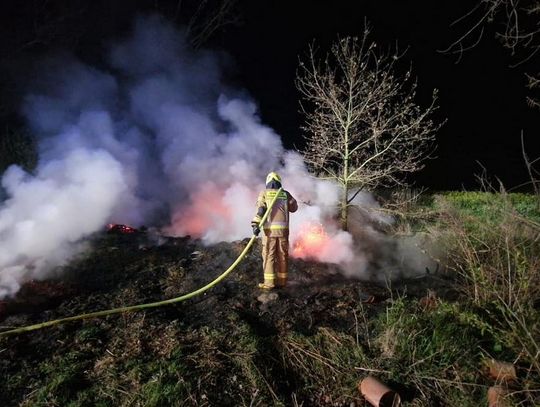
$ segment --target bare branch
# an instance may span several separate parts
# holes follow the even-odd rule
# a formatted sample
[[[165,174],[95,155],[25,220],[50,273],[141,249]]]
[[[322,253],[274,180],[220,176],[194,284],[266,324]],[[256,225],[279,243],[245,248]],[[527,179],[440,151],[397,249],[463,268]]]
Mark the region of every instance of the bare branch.
[[[439,52],[459,55],[457,63],[461,60],[463,53],[477,47],[484,34],[484,28],[490,25],[495,31],[495,36],[514,58],[514,62],[508,65],[512,68],[529,63],[537,56],[540,49],[540,0],[476,0],[475,5],[470,11],[452,23],[449,27],[455,27],[459,23],[464,26],[463,31],[456,40],[445,49]],[[529,96],[525,99],[530,107],[540,107],[539,101],[535,97]],[[529,74],[527,75],[529,81],[527,88],[532,88]]]
[[[455,47],[459,47],[461,50],[471,48],[469,47],[464,47],[463,42],[472,36],[479,27],[482,28],[483,24],[485,24],[488,18],[495,10],[499,3],[497,0],[496,4],[492,5],[470,28],[455,41],[449,46],[445,49],[439,52],[446,53],[455,53],[452,51]],[[459,21],[471,15],[475,11],[479,8],[480,4],[477,5],[477,6],[463,17],[456,21]],[[477,39],[476,43],[480,42]],[[452,25],[456,23],[455,21]]]
[[[540,159],[539,157],[531,161],[526,153],[523,130],[521,133],[521,139],[522,155],[528,174],[536,196],[537,196],[539,205],[540,205],[540,180],[535,177],[535,174],[538,175],[538,171],[533,167],[534,163]]]
[[[185,24],[186,29],[186,33],[191,43],[194,48],[199,48],[206,42],[219,30],[228,25],[235,24],[238,20],[238,15],[236,11],[237,0],[210,0],[190,1],[178,0],[175,7],[174,14],[174,19],[181,21]]]

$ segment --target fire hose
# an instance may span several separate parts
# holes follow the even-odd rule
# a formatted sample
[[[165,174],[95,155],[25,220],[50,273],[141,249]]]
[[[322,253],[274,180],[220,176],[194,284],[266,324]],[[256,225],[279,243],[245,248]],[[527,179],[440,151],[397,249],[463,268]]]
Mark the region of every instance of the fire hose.
[[[237,258],[222,274],[206,285],[196,290],[178,297],[173,298],[166,300],[105,310],[72,316],[17,328],[0,332],[0,337],[31,331],[67,322],[106,316],[114,314],[138,311],[150,308],[155,308],[167,305],[181,302],[196,296],[208,290],[218,284],[229,275],[244,258],[251,247],[254,243],[257,236],[253,235],[244,249]],[[260,221],[259,225],[260,229],[264,223],[283,188],[280,188],[274,197]]]

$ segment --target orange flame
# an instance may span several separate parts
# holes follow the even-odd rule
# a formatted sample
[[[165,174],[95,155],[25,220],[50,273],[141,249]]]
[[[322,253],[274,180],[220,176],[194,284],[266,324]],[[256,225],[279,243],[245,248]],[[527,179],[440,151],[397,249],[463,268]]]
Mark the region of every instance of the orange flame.
[[[228,221],[231,217],[230,209],[225,205],[221,199],[223,192],[212,185],[203,185],[200,189],[192,194],[190,205],[186,207],[181,207],[176,209],[176,213],[173,215],[172,228],[175,234],[180,235],[188,234],[196,237],[200,237],[217,221]]]
[[[301,225],[299,235],[293,245],[292,256],[300,258],[315,257],[322,251],[329,242],[330,239],[324,229],[322,224],[309,223]]]

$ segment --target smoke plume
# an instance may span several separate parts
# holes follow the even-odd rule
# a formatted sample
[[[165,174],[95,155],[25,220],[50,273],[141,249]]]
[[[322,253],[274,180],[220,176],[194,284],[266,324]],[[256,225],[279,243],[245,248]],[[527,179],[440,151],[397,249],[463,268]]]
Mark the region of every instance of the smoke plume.
[[[205,50],[194,52],[187,45],[183,33],[156,16],[137,18],[131,36],[110,46],[105,66],[89,66],[69,55],[54,55],[42,61],[25,99],[22,112],[39,144],[39,163],[31,175],[14,165],[1,177],[7,198],[0,205],[0,298],[14,294],[23,282],[32,278],[46,278],[56,268],[84,249],[84,239],[110,222],[134,225],[160,225],[171,235],[188,235],[201,238],[208,244],[245,238],[251,234],[250,222],[255,210],[255,201],[269,171],[279,171],[286,187],[300,203],[300,210],[291,216],[291,248],[294,256],[341,264],[350,275],[361,276],[368,264],[363,249],[356,248],[352,234],[339,230],[334,220],[339,191],[335,185],[310,177],[299,154],[284,149],[279,135],[260,121],[256,105],[243,91],[227,88],[222,77],[222,54]]]

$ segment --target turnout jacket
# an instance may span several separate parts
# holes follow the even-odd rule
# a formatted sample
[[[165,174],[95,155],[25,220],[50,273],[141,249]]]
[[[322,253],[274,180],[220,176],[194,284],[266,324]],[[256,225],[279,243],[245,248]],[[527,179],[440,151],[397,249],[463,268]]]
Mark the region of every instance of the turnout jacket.
[[[288,237],[289,231],[289,212],[295,212],[298,208],[297,202],[288,191],[282,190],[279,194],[270,213],[262,227],[266,237]],[[260,192],[257,201],[257,212],[252,221],[252,225],[258,225],[268,207],[278,192],[278,189],[267,189]]]

